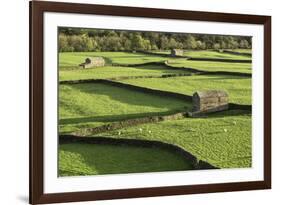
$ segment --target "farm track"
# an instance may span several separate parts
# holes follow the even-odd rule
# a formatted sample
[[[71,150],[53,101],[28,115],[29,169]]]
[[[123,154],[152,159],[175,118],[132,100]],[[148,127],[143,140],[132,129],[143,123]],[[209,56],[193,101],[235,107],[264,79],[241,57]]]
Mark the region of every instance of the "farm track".
[[[59,138],[59,144],[74,143],[99,144],[112,145],[118,145],[133,146],[150,148],[154,148],[154,147],[162,149],[171,151],[180,155],[184,157],[187,161],[191,163],[192,167],[196,170],[209,169],[217,169],[219,168],[212,165],[205,161],[199,160],[193,155],[191,153],[176,145],[159,141],[151,140],[129,139],[122,138],[104,137],[85,137],[77,135],[60,135]]]

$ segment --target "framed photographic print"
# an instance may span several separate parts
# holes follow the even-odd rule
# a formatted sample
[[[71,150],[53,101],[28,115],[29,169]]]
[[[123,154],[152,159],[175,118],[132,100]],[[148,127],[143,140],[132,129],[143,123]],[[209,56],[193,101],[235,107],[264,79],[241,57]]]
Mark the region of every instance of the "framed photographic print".
[[[271,189],[271,16],[266,16],[156,9],[50,2],[30,1],[30,203],[33,204],[172,195],[262,189]]]

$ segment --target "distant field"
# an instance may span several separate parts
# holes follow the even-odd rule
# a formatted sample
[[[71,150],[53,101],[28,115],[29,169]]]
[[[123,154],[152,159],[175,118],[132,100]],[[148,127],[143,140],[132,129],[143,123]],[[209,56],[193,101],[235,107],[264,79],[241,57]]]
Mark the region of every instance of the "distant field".
[[[243,53],[247,53],[251,54],[252,53],[252,49],[229,49],[229,50],[238,52]]]
[[[184,73],[187,74],[191,72],[187,71],[181,71],[174,69],[175,70],[165,68],[164,66],[152,65],[144,65],[146,66],[131,67],[109,66],[97,68],[87,69],[80,69],[64,70],[59,72],[59,77],[60,81],[67,80],[91,79],[101,79],[118,77],[131,76],[155,76],[155,77],[163,75]]]
[[[221,59],[225,59],[242,60],[250,60],[251,58],[252,57],[236,55],[226,53],[222,53],[215,51],[187,51],[183,53],[185,54],[184,55],[195,58],[204,58]]]
[[[194,58],[205,58],[220,59],[224,59],[243,60],[249,60],[252,58],[248,56],[233,55],[235,54],[221,53],[216,51],[208,50],[197,50],[199,51],[193,50],[189,50],[191,51],[186,51],[184,52],[184,56],[186,56]],[[249,49],[236,49],[232,51],[234,51],[246,53],[251,53],[251,50]],[[166,54],[170,54],[170,51],[153,51],[153,53]]]
[[[119,52],[78,52],[72,53],[74,52],[70,52],[66,53],[60,53],[59,56],[59,66],[60,70],[73,69],[77,68],[80,63],[84,62],[85,58],[99,56],[107,58],[107,62],[109,63],[126,64],[138,64],[150,62],[157,62],[166,60],[168,58],[149,55],[139,53]]]
[[[165,74],[170,74],[189,73],[189,71],[176,70],[168,69],[162,66],[154,65],[150,65],[134,67],[110,66],[99,68],[85,69],[81,69],[78,65],[84,61],[86,57],[93,56],[106,56],[108,61],[115,63],[126,64],[139,64],[149,62],[164,62],[165,60],[169,60],[169,64],[174,67],[184,67],[197,69],[203,71],[226,71],[235,72],[252,73],[251,63],[234,63],[199,61],[195,61],[183,59],[174,59],[151,56],[148,56],[144,54],[139,54],[120,52],[99,52],[92,52],[88,53],[86,52],[84,53],[60,53],[59,76],[60,81],[61,80],[94,79],[99,79],[119,77],[126,76],[159,76]]]
[[[108,145],[86,144],[62,144],[59,149],[59,155],[60,165],[59,163],[60,176],[92,175],[103,174],[135,173],[136,172],[149,172],[172,171],[188,170],[192,168],[190,164],[181,156],[175,153],[165,150],[157,148],[149,148],[129,146]]]
[[[171,66],[177,67],[181,67],[194,68],[203,71],[223,71],[234,72],[251,73],[252,71],[252,67],[251,63],[238,63],[224,62],[204,61],[197,61],[181,59],[177,59],[179,60],[173,60],[169,61]]]
[[[139,86],[175,92],[184,94],[191,95],[195,92],[200,90],[217,89],[223,89],[229,93],[230,102],[234,103],[247,104],[251,104],[251,78],[245,77],[239,77],[230,75],[226,76],[220,75],[221,76],[211,75],[201,75],[197,76],[178,77],[163,79],[164,78],[159,78],[151,80],[152,79],[136,79],[122,80],[122,82]]]
[[[60,85],[59,96],[59,105],[60,133],[67,133],[75,131],[80,128],[93,127],[120,120],[149,116],[160,115],[182,111],[189,109],[191,109],[191,104],[182,100],[176,99],[169,97],[162,97],[129,90],[108,85],[88,83],[89,84]]]

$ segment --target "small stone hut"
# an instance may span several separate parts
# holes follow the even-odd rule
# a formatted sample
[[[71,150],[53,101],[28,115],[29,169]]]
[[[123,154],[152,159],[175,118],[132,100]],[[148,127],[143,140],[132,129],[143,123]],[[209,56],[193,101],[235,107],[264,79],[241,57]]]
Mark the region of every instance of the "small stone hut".
[[[183,50],[179,49],[171,49],[171,56],[175,57],[178,56],[183,56],[184,53]]]
[[[90,58],[86,58],[84,63],[80,63],[82,64],[78,65],[84,68],[100,67],[105,66],[105,60],[101,57],[88,57]]]
[[[193,104],[193,112],[215,112],[220,111],[227,110],[229,105],[228,104],[228,95],[225,91],[221,90],[210,90],[206,91],[199,91],[194,93],[192,98]]]

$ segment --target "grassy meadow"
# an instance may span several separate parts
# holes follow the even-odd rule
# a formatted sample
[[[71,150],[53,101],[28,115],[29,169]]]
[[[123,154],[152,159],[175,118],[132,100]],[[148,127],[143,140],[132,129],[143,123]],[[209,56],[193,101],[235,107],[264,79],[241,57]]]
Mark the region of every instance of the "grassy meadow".
[[[71,135],[85,129],[98,127],[131,119],[167,115],[192,110],[192,102],[171,96],[161,96],[99,82],[77,83],[67,83],[66,81],[92,79],[105,79],[120,83],[146,88],[172,92],[191,96],[196,91],[217,89],[226,91],[229,95],[229,102],[244,105],[252,105],[251,77],[231,74],[199,75],[183,68],[190,68],[202,71],[213,71],[236,72],[244,74],[252,74],[252,63],[189,60],[185,58],[175,58],[161,55],[117,51],[119,52],[59,52],[59,82],[64,81],[59,86],[59,135]],[[195,156],[198,160],[202,160],[218,168],[243,168],[252,166],[251,117],[251,112],[243,110],[229,110],[221,112],[209,114],[205,116],[193,118],[187,116],[180,119],[173,119],[152,123],[146,123],[102,132],[98,134],[88,132],[87,137],[102,137],[118,139],[139,139],[157,141],[174,145],[183,149]],[[59,176],[68,176],[129,173],[171,171],[193,170],[190,162],[177,153],[164,149],[135,146],[96,144],[67,143],[59,145]],[[184,56],[195,58],[229,59],[236,60],[251,60],[250,56],[217,52],[213,50],[185,51]],[[84,69],[78,66],[86,57],[104,57],[107,64],[103,67]],[[235,49],[234,51],[244,53],[251,53],[251,49]],[[169,67],[159,64],[140,65],[154,62],[167,62]],[[168,54],[168,51],[160,51],[155,53]],[[185,75],[179,76],[160,77],[164,75]]]
[[[187,109],[191,109],[191,103],[169,97],[166,98],[129,90],[108,85],[98,84],[92,84],[61,85],[59,90],[60,94],[59,102],[60,106],[59,119],[60,117],[60,133],[67,133],[77,131],[81,128],[94,127],[107,123],[123,120],[157,115],[161,115],[183,111]]]
[[[242,60],[251,60],[251,57],[247,56],[239,55],[235,55],[221,52],[206,50],[189,50],[184,52],[184,56],[194,58],[202,58],[221,59],[225,59]],[[235,49],[231,51],[234,51],[244,53],[251,53],[251,50],[249,49]],[[157,51],[153,53],[168,54],[171,52],[169,51]]]
[[[122,138],[134,138],[141,139],[156,140],[176,145],[187,150],[197,157],[199,160],[203,160],[221,168],[232,168],[247,167],[251,165],[251,115],[240,113],[238,116],[236,112],[229,112],[231,111],[212,116],[205,118],[188,118],[172,121],[166,121],[158,123],[141,125],[101,134],[101,136],[118,136],[118,132],[121,133]]]
[[[105,145],[87,144],[64,144],[59,146],[60,152],[60,161],[59,168],[61,176],[90,175],[94,175],[108,173],[106,174],[125,173],[148,172],[154,172],[166,170],[167,171],[175,171],[188,170],[192,169],[191,165],[185,159],[180,157],[176,154],[163,149],[153,148],[146,148],[130,146]]]
[[[237,63],[225,62],[205,61],[199,61],[180,59],[182,60],[177,59],[179,60],[174,61],[176,60],[169,61],[172,63],[168,63],[172,66],[176,67],[180,67],[193,68],[202,71],[221,71],[247,73],[251,73],[251,63]]]
[[[152,80],[150,79],[134,79],[122,80],[122,82],[139,86],[168,91],[180,93],[188,95],[191,95],[198,90],[219,89],[223,89],[229,93],[230,97],[229,101],[233,103],[244,104],[251,104],[251,78],[245,77],[241,77],[229,75],[226,76],[224,75],[217,76],[213,75],[195,75],[193,76],[176,77],[166,78],[168,79],[162,78],[157,78]]]

